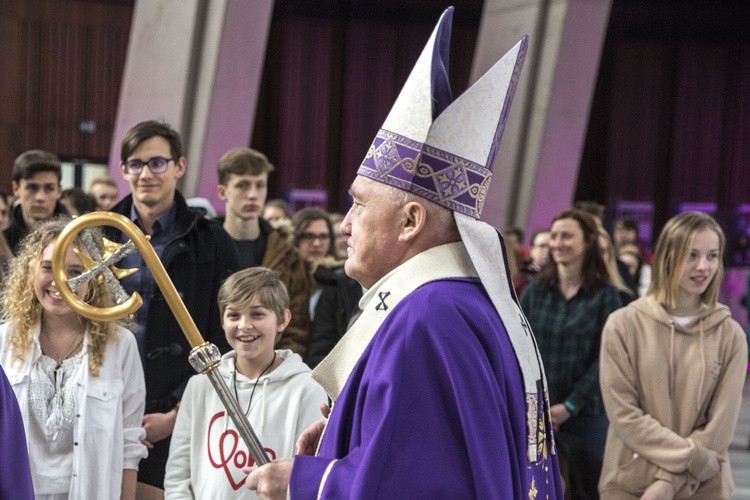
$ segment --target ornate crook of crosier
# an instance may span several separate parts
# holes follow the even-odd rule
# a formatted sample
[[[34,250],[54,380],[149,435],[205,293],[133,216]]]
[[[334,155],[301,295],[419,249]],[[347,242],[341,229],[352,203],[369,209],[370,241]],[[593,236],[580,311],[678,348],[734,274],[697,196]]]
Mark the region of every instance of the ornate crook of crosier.
[[[119,319],[134,313],[142,304],[142,300],[138,293],[133,293],[128,300],[121,304],[108,308],[97,308],[87,304],[74,294],[65,277],[64,262],[68,249],[80,231],[93,226],[112,226],[123,232],[135,245],[142,256],[175,316],[189,343],[194,348],[206,344],[203,339],[174,286],[159,258],[145,235],[125,216],[110,212],[93,212],[76,218],[68,224],[59,237],[53,253],[52,267],[54,280],[62,297],[74,310],[83,316],[103,321]]]
[[[192,348],[189,358],[190,363],[198,373],[207,375],[258,466],[268,463],[269,459],[246,417],[216,368],[220,363],[221,354],[215,345],[205,342],[158,256],[145,235],[131,220],[122,215],[110,212],[93,212],[74,219],[67,225],[58,238],[52,256],[52,273],[59,293],[69,306],[82,316],[101,321],[112,321],[133,314],[142,304],[142,299],[136,291],[128,299],[123,290],[117,291],[117,282],[114,294],[124,301],[110,308],[98,308],[85,303],[73,291],[65,275],[65,257],[70,246],[81,231],[93,226],[112,226],[123,232],[139,251]],[[112,285],[115,280],[109,267],[112,258],[103,259],[93,244],[88,250],[94,261],[89,276],[83,277],[74,287],[101,272]],[[130,250],[123,247],[117,256],[123,256]]]

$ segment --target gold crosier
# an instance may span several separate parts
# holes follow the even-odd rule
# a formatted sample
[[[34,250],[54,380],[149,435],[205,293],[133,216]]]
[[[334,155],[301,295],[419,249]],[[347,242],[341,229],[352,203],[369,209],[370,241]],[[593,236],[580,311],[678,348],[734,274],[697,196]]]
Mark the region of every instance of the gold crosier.
[[[52,263],[53,278],[60,294],[70,307],[82,316],[99,321],[112,321],[131,315],[142,305],[143,301],[136,291],[125,302],[109,308],[98,308],[85,303],[73,292],[66,279],[64,262],[68,249],[80,232],[92,226],[110,226],[118,229],[128,236],[142,256],[182,330],[192,348],[189,355],[189,362],[197,372],[207,375],[258,466],[270,461],[250,424],[216,368],[220,365],[221,355],[216,346],[204,340],[159,258],[146,236],[132,221],[122,215],[111,212],[93,212],[74,219],[64,229],[58,238],[53,254]]]

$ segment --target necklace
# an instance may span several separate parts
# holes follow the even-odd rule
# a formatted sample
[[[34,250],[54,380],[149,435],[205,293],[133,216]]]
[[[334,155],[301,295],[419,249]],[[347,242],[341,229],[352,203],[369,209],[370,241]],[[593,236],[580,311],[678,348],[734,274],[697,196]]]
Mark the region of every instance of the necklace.
[[[82,344],[85,337],[83,334],[77,342],[75,336],[71,344],[71,348],[65,356],[61,356],[55,347],[49,335],[45,329],[43,332],[47,340],[47,342],[54,354],[57,359],[53,358],[57,361],[57,365],[56,370],[62,365],[63,361],[71,357],[71,356]]]
[[[248,416],[251,405],[254,395],[256,389],[261,377],[269,370],[274,363],[276,359],[276,354],[274,350],[274,354],[271,362],[261,373],[256,379],[254,383],[249,402],[247,408],[244,413],[246,417]],[[235,369],[233,379],[233,387],[235,395],[235,398],[239,406],[239,400],[236,382],[236,375],[239,370],[235,360]]]

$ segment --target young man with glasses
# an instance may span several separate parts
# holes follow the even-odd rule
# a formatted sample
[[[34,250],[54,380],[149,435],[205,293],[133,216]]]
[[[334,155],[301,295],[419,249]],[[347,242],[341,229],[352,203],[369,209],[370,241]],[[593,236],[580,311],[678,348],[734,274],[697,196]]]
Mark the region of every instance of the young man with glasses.
[[[267,197],[268,175],[276,169],[263,154],[250,148],[235,148],[222,155],[217,166],[219,182],[217,193],[226,204],[224,228],[234,241],[238,251],[242,268],[261,266],[273,269],[290,293],[292,319],[277,345],[277,349],[290,349],[304,357],[308,346],[310,323],[308,308],[311,290],[311,282],[305,262],[279,229],[275,229],[261,216]]]
[[[60,161],[55,154],[40,150],[29,150],[19,155],[14,162],[12,186],[14,194],[20,202],[11,210],[9,226],[2,232],[14,256],[17,252],[19,243],[28,233],[34,224],[60,214],[68,214],[67,210],[59,201],[62,191],[60,183],[62,173]]]
[[[218,223],[207,219],[189,209],[183,196],[176,188],[177,182],[185,173],[187,165],[178,133],[166,124],[155,121],[147,121],[138,124],[126,134],[121,147],[121,172],[132,192],[110,210],[130,218],[147,235],[198,328],[206,340],[215,344],[224,352],[229,350],[221,327],[217,296],[222,281],[240,268],[237,254],[229,236]],[[140,292],[144,305],[137,311],[135,332],[144,366],[147,393],[144,425],[149,456],[140,463],[139,481],[162,488],[170,443],[180,399],[188,380],[195,372],[188,362],[189,344],[140,254],[130,254],[117,265],[123,268],[139,268],[136,273],[121,280],[127,293]],[[124,243],[128,238],[109,226],[108,238]]]

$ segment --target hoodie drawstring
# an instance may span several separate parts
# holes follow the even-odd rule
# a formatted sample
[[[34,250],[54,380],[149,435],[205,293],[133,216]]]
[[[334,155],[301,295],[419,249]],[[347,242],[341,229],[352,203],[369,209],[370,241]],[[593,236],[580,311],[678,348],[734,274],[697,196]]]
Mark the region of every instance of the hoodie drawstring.
[[[675,326],[675,321],[671,319],[670,324],[670,346],[669,369],[669,397],[671,401],[673,399],[674,385],[674,363],[673,359],[674,353]]]
[[[700,326],[700,341],[701,363],[701,368],[700,372],[701,376],[698,394],[697,397],[697,410],[700,411],[702,404],[702,396],[703,386],[705,381],[706,363],[706,359],[704,345],[704,318],[701,318],[699,322]]]
[[[266,413],[267,399],[267,388],[270,381],[269,377],[262,378],[263,385],[261,405],[261,417],[259,430],[258,435],[262,437],[264,430]],[[228,428],[229,422],[231,419],[227,413],[224,419],[224,432],[226,432]],[[236,378],[236,369],[232,372],[232,376]],[[236,383],[236,380],[232,382]],[[251,408],[248,406],[248,410]],[[246,416],[250,416],[247,413]]]
[[[706,363],[706,358],[704,346],[704,324],[705,316],[699,319],[699,345],[701,358],[700,383],[697,395],[697,408],[699,412],[702,405],[702,394],[705,381]],[[669,396],[671,401],[673,399],[674,387],[674,381],[675,377],[674,372],[674,351],[675,329],[675,320],[670,320],[670,346],[669,369]]]
[[[269,379],[270,378],[266,377],[263,382],[263,386],[261,412],[261,417],[259,435],[262,436],[264,435],[264,430],[266,413],[267,395],[267,388],[269,383]]]

